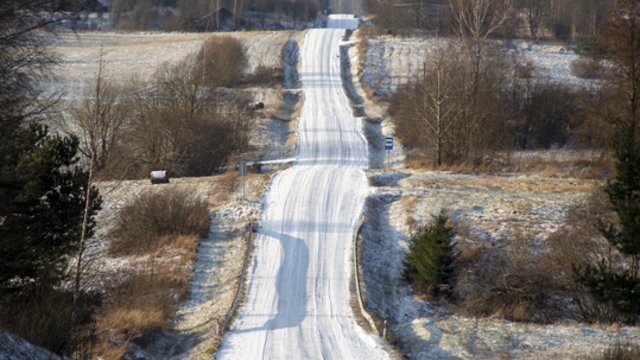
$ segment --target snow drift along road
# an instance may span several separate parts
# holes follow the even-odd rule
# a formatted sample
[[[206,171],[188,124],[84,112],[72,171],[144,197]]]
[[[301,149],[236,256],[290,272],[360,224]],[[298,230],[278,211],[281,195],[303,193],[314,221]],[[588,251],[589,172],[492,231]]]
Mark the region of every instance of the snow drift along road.
[[[329,27],[340,27],[344,29],[315,29],[307,31],[301,51],[302,62],[301,79],[305,100],[299,122],[299,142],[297,157],[293,167],[275,176],[268,191],[260,232],[257,238],[252,270],[245,304],[233,328],[228,334],[217,354],[220,359],[379,359],[388,357],[375,338],[362,330],[355,322],[349,304],[349,283],[351,272],[352,237],[368,191],[368,182],[362,170],[368,163],[367,145],[359,122],[353,117],[341,85],[339,43],[346,27],[353,27],[357,20],[349,15],[339,15],[329,20]]]

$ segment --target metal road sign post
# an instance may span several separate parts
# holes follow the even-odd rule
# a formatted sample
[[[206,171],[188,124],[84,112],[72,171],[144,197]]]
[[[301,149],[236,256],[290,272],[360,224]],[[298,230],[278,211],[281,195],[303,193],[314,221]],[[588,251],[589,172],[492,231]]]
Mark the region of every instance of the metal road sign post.
[[[384,138],[384,147],[386,155],[386,164],[387,170],[389,167],[389,163],[390,151],[393,150],[393,137],[390,137],[388,136]]]
[[[247,163],[245,162],[240,162],[238,166],[239,168],[239,174],[242,179],[243,201],[244,200],[246,199],[246,192],[245,188],[246,186],[244,177],[246,177],[247,171]]]

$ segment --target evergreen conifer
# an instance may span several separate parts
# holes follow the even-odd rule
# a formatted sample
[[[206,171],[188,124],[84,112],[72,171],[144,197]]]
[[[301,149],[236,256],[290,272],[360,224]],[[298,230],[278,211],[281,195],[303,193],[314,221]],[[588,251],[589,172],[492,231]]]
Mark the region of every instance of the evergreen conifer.
[[[455,250],[452,241],[453,233],[453,229],[447,225],[448,218],[443,210],[434,218],[434,222],[431,225],[419,230],[414,236],[411,242],[409,253],[405,261],[405,275],[416,285],[418,289],[427,293],[432,296],[437,297],[443,296],[447,297],[451,295],[451,291],[456,278],[455,269]]]

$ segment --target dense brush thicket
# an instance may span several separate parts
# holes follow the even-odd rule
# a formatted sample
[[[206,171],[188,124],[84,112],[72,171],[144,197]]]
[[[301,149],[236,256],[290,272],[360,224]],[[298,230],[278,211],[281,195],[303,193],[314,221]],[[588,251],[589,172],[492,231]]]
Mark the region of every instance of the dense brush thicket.
[[[230,37],[218,37],[206,41],[198,55],[193,55],[176,64],[165,64],[157,70],[152,79],[146,82],[133,80],[122,86],[106,76],[101,63],[95,82],[88,89],[83,100],[75,106],[70,116],[62,122],[61,127],[70,134],[80,134],[80,148],[85,156],[92,161],[97,176],[101,178],[136,178],[145,177],[153,170],[167,170],[173,176],[205,176],[220,171],[231,156],[246,149],[248,142],[250,113],[245,99],[219,91],[219,87],[231,86],[243,79],[247,61],[242,43]]]
[[[320,12],[328,7],[328,2],[321,0],[269,0],[241,1],[222,0],[213,2],[208,0],[111,0],[109,11],[114,27],[125,30],[159,29],[173,31],[179,30],[186,31],[213,31],[221,29],[231,29],[291,27],[291,22],[302,22],[313,21]],[[271,18],[271,24],[264,18]]]
[[[193,236],[202,237],[208,235],[210,224],[208,205],[205,201],[187,192],[178,190],[168,190],[164,191],[144,193],[119,211],[116,227],[113,232],[114,240],[111,247],[113,255],[121,255],[142,254],[151,252],[161,248],[163,237]]]
[[[473,62],[465,55],[466,50],[459,42],[452,40],[439,42],[427,56],[421,75],[415,80],[399,88],[391,100],[390,112],[396,125],[396,132],[403,144],[409,148],[418,149],[429,158],[434,166],[464,164],[474,167],[488,165],[497,151],[513,150],[548,149],[554,147],[563,147],[572,140],[577,140],[574,131],[582,128],[583,107],[580,101],[580,92],[566,85],[531,78],[515,58],[513,62],[505,61],[501,50],[488,47],[476,73]]]

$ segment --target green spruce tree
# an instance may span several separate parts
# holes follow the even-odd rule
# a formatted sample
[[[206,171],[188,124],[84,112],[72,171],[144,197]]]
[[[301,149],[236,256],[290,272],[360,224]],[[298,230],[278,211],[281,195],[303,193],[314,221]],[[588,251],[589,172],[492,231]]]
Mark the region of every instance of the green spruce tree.
[[[30,286],[58,286],[60,280],[65,279],[68,256],[75,254],[80,238],[84,204],[87,186],[87,173],[77,165],[78,139],[48,135],[47,127],[35,124],[15,129],[13,138],[6,144],[0,157],[0,229],[0,291],[18,291]],[[100,207],[100,200],[96,188],[91,188],[90,217],[88,227],[90,236],[94,225],[93,216]]]
[[[455,251],[452,239],[454,234],[452,228],[447,225],[448,218],[442,210],[434,219],[433,224],[419,230],[413,237],[405,263],[405,275],[413,282],[417,289],[435,297],[449,297],[456,279],[455,264]]]
[[[608,304],[621,321],[629,323],[637,323],[640,319],[640,275],[639,271],[640,255],[640,145],[634,140],[635,126],[631,126],[628,132],[624,133],[623,139],[616,148],[616,177],[608,183],[605,189],[617,218],[617,223],[599,223],[600,232],[612,248],[616,249],[625,259],[626,264],[621,268],[611,258],[603,259],[595,266],[588,266],[582,269],[576,269],[577,277],[587,288],[596,301],[604,304]]]

